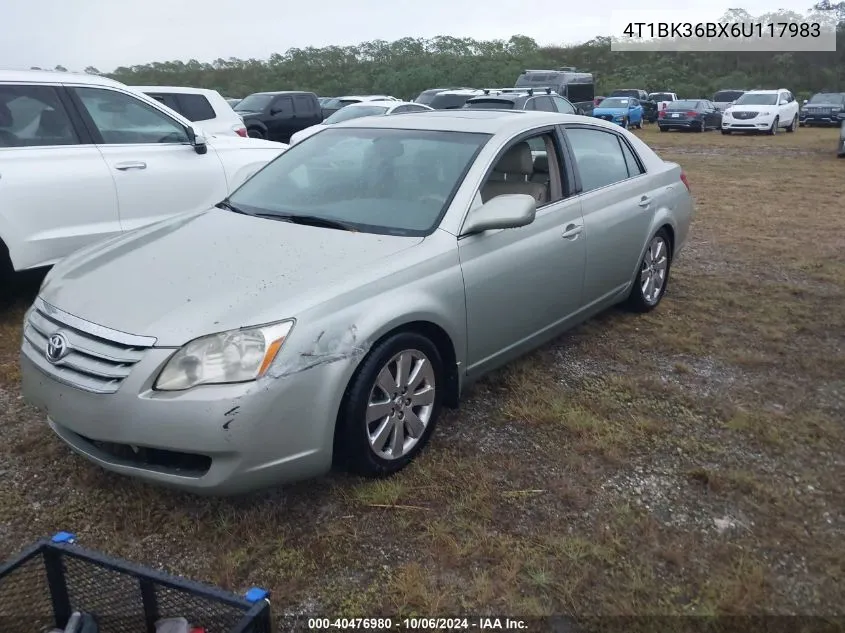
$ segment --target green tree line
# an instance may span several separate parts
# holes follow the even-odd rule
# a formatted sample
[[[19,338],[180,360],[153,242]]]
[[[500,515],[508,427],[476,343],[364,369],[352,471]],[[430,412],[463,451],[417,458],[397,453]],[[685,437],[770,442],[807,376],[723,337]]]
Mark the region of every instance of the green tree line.
[[[185,85],[215,89],[225,96],[240,97],[259,91],[302,89],[326,96],[349,94],[389,94],[402,98],[413,98],[426,88],[454,85],[481,87],[512,86],[524,68],[551,69],[569,65],[594,73],[597,95],[622,87],[641,88],[651,91],[668,90],[690,97],[708,96],[720,88],[787,88],[800,96],[824,89],[845,91],[845,1],[835,4],[825,0],[809,11],[832,17],[838,26],[836,52],[612,52],[610,37],[598,37],[582,44],[566,46],[541,46],[531,37],[516,34],[507,40],[479,40],[458,37],[404,38],[392,42],[377,40],[350,46],[293,48],[264,60],[228,58],[203,63],[197,60],[158,62],[119,68],[107,75],[130,85]],[[756,20],[771,21],[800,14],[781,12],[754,17],[735,9],[724,16],[723,21]],[[88,67],[85,72],[101,74],[96,68]]]

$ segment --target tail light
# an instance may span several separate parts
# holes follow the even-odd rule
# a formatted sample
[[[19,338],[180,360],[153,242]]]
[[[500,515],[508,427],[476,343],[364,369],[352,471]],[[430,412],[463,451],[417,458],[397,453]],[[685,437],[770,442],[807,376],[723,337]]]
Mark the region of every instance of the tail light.
[[[686,187],[689,192],[691,192],[691,189],[689,184],[688,179],[684,171],[682,169],[680,176],[680,178],[683,183]]]
[[[658,118],[664,118],[666,113],[665,108],[664,110],[660,110],[658,113]]]
[[[698,114],[698,112],[696,111],[687,111],[686,114],[689,117],[696,117]]]
[[[234,130],[238,136],[246,138],[248,135],[246,127],[235,127]]]

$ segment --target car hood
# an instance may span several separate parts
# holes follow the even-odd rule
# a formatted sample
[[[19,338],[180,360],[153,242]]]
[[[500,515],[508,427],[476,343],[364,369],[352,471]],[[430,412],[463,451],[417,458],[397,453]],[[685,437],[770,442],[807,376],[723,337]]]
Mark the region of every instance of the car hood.
[[[773,112],[778,108],[774,105],[734,105],[729,108],[731,112]]]
[[[247,216],[215,208],[203,212],[186,214],[142,228],[70,256],[53,269],[39,295],[44,301],[80,318],[127,333],[155,337],[159,346],[179,346],[199,336],[298,316],[301,311],[320,302],[328,289],[345,282],[354,283],[367,266],[383,265],[384,260],[419,243],[425,238],[378,235],[307,226]]]

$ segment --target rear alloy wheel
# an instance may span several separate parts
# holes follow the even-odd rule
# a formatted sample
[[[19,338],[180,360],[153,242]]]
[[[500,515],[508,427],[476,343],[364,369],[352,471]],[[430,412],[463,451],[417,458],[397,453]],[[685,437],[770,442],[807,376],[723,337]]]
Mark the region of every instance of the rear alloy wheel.
[[[428,442],[435,428],[442,404],[445,386],[441,357],[435,345],[428,339],[416,333],[403,332],[390,337],[375,347],[361,365],[350,383],[338,423],[335,450],[350,470],[366,476],[381,477],[390,475],[400,470],[413,460]]]
[[[779,118],[775,117],[771,127],[768,131],[769,136],[770,135],[775,135],[778,133],[779,123]]]
[[[798,126],[798,116],[796,115],[793,119],[790,125],[785,130],[789,133],[795,132]]]
[[[642,258],[639,271],[626,302],[628,308],[638,312],[647,312],[653,310],[660,302],[667,288],[671,262],[670,241],[665,230],[661,229],[652,238]]]

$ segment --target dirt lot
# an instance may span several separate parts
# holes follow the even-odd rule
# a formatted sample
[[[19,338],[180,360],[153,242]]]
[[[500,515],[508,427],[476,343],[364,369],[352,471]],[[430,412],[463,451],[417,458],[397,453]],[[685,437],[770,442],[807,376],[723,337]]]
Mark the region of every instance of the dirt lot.
[[[200,499],[156,489],[106,473],[70,453],[19,398],[17,362],[21,317],[34,288],[0,316],[0,560],[32,541],[61,529],[76,531],[83,545],[240,591],[254,583],[272,589],[274,610],[333,615],[498,613],[524,615],[554,613],[584,614],[845,613],[845,230],[845,161],[835,159],[836,130],[804,129],[770,138],[656,132],[653,126],[639,133],[667,159],[679,161],[687,172],[698,208],[690,245],[676,263],[668,294],[659,310],[642,317],[611,311],[474,387],[459,412],[444,419],[431,446],[416,465],[389,481],[369,482],[338,475],[233,501]]]

